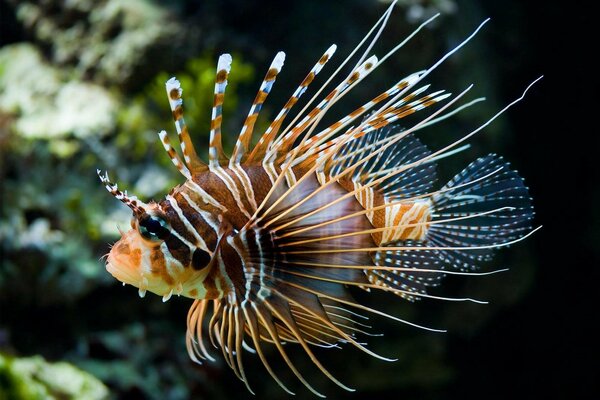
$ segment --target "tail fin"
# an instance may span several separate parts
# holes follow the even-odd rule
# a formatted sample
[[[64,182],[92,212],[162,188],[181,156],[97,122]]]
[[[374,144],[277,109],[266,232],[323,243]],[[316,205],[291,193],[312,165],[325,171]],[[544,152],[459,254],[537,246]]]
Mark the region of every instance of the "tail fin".
[[[427,235],[429,244],[436,247],[449,247],[439,251],[442,261],[460,270],[474,270],[478,262],[491,259],[493,254],[492,247],[522,237],[531,227],[531,223],[534,213],[530,196],[522,178],[500,157],[494,154],[490,154],[475,161],[457,175],[432,197],[433,207],[432,222]],[[449,249],[453,247],[484,247],[491,246],[486,248],[463,250]],[[452,221],[435,223],[435,221],[451,220]]]
[[[445,264],[464,272],[475,270],[480,262],[490,260],[493,255],[493,248],[524,236],[531,228],[531,223],[534,213],[527,187],[517,172],[509,168],[509,164],[497,155],[491,154],[473,162],[431,197],[433,211],[431,221],[424,241],[396,241],[383,244],[386,247],[374,253],[373,258],[374,264],[380,268],[365,272],[370,283],[394,290],[403,298],[413,301],[426,295],[426,287],[437,285],[444,274]]]

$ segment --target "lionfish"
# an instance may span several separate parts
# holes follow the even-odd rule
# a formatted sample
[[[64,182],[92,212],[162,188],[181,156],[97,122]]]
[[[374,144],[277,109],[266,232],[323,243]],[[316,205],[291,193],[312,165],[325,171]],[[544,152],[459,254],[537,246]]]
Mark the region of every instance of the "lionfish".
[[[124,192],[97,170],[106,189],[133,211],[132,227],[114,244],[107,258],[106,269],[121,282],[137,287],[142,298],[148,290],[168,300],[174,293],[194,300],[187,317],[186,346],[192,361],[215,360],[206,347],[205,336],[250,390],[242,360],[244,350],[258,355],[269,374],[287,393],[292,393],[272,368],[262,346],[271,343],[296,377],[312,392],[322,397],[305,379],[287,353],[284,343],[297,343],[319,370],[343,389],[353,390],[336,379],[321,363],[313,352],[314,346],[329,348],[348,343],[372,356],[390,360],[371,351],[357,336],[368,333],[364,314],[375,314],[417,327],[432,330],[354,301],[349,289],[382,290],[412,302],[421,298],[461,300],[428,294],[427,288],[438,285],[445,274],[476,275],[477,263],[491,259],[493,250],[515,243],[530,235],[533,210],[528,190],[519,174],[494,153],[477,159],[439,189],[435,189],[437,161],[465,148],[460,146],[523,97],[536,80],[528,86],[523,95],[469,134],[434,152],[427,150],[414,133],[437,123],[482,99],[451,108],[472,86],[456,96],[419,85],[440,64],[468,42],[487,21],[482,22],[471,35],[427,69],[410,74],[368,102],[325,128],[316,129],[328,110],[438,15],[428,20],[382,58],[368,55],[390,17],[393,4],[299,113],[283,128],[286,117],[334,54],[337,46],[328,47],[253,147],[252,136],[257,117],[284,63],[285,53],[277,53],[262,82],[230,156],[225,155],[221,139],[222,105],[233,58],[227,53],[218,58],[207,164],[198,157],[183,117],[182,89],[175,77],[166,81],[166,90],[179,139],[181,155],[173,148],[164,129],[158,135],[169,157],[186,180],[159,202],[144,202]],[[438,104],[431,114],[401,129],[394,122]],[[353,58],[358,60],[350,72],[325,96],[318,96]]]

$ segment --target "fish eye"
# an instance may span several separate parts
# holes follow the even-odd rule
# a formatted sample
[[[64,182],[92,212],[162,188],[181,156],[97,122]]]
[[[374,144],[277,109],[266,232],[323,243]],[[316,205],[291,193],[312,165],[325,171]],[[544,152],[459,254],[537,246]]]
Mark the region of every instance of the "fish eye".
[[[146,214],[145,216],[141,218],[138,222],[138,232],[145,238],[152,241],[159,241],[165,239],[169,235],[169,231],[168,224],[164,219],[158,216],[154,215],[150,215]]]

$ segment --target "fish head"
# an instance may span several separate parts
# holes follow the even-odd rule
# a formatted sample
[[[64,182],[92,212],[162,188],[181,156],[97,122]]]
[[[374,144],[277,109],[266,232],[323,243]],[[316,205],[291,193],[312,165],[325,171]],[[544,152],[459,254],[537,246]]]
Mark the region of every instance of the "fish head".
[[[163,301],[168,300],[172,294],[180,295],[196,299],[205,298],[206,292],[202,283],[209,271],[209,265],[212,259],[212,253],[192,246],[174,231],[167,215],[156,203],[144,204],[142,212],[135,212],[131,221],[131,229],[125,232],[121,232],[121,237],[112,247],[107,258],[106,268],[109,273],[124,284],[128,284],[138,288],[141,298],[149,291],[163,297]]]

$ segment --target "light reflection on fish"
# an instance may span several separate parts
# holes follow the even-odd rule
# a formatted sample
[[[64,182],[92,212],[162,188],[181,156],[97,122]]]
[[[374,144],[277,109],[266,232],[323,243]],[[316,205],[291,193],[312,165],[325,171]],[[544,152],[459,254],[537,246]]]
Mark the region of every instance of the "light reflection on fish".
[[[142,298],[148,290],[167,300],[174,294],[195,299],[188,315],[187,348],[193,361],[214,360],[206,349],[205,338],[221,349],[227,363],[250,390],[241,358],[245,350],[257,353],[269,373],[285,391],[292,393],[271,367],[263,351],[264,342],[272,343],[296,376],[311,392],[322,395],[303,378],[281,344],[298,343],[321,372],[344,389],[352,390],[332,376],[313,354],[312,346],[333,347],[346,342],[375,357],[385,359],[366,348],[357,337],[368,331],[363,314],[378,314],[407,324],[431,330],[353,301],[348,288],[385,291],[411,301],[423,298],[458,300],[428,294],[427,288],[438,284],[445,274],[474,274],[478,264],[491,258],[493,249],[517,242],[530,234],[533,211],[528,191],[519,175],[500,157],[492,154],[477,159],[446,184],[436,188],[436,161],[464,149],[458,146],[492,121],[515,101],[470,134],[432,153],[416,137],[417,132],[446,118],[479,100],[459,106],[455,105],[470,88],[455,97],[443,91],[431,91],[420,83],[442,62],[472,38],[485,22],[468,38],[427,70],[413,73],[335,123],[323,128],[318,124],[330,107],[353,89],[401,46],[396,47],[381,59],[368,55],[391,14],[391,6],[343,63],[356,62],[350,74],[340,79],[341,66],[291,122],[284,126],[287,115],[336,51],[336,45],[329,47],[253,147],[251,139],[258,114],[284,64],[285,53],[276,54],[248,114],[231,156],[225,155],[221,142],[222,106],[232,59],[227,53],[218,59],[207,164],[198,157],[183,117],[182,88],[174,77],[165,84],[179,139],[181,155],[171,146],[166,131],[158,133],[168,156],[186,179],[161,201],[146,203],[119,190],[106,174],[98,173],[109,192],[133,210],[132,228],[111,248],[105,267],[119,281],[137,287]],[[432,111],[401,129],[394,122],[425,109]],[[325,96],[320,96],[321,90],[336,77],[339,83]]]

